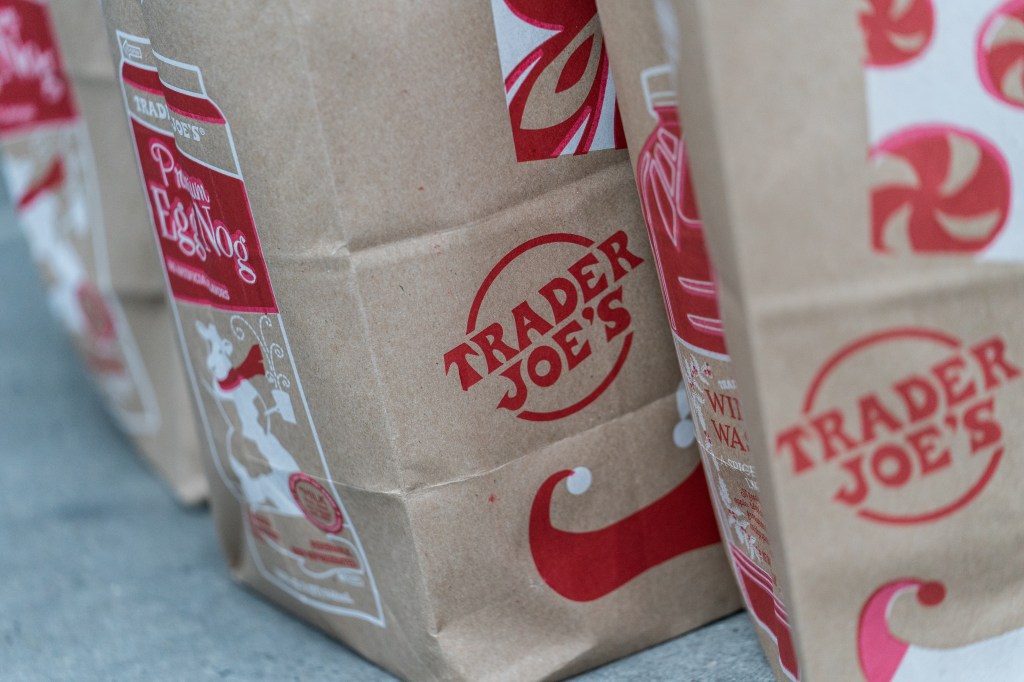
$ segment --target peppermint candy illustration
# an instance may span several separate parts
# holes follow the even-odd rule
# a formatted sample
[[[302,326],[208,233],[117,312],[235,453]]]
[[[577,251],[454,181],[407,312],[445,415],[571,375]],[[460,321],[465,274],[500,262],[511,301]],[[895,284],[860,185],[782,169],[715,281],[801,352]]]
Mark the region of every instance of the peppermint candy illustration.
[[[901,131],[884,140],[873,149],[870,156],[874,181],[872,195],[872,247],[882,253],[904,252],[969,254],[977,253],[992,243],[1003,229],[1008,217],[1010,201],[1010,174],[1004,157],[992,143],[974,132],[948,126],[920,126]]]
[[[1012,0],[993,13],[985,23],[978,37],[978,67],[981,80],[987,91],[999,100],[1016,107],[1024,108],[1024,0]]]
[[[860,21],[865,37],[867,55],[866,62],[869,66],[882,67],[902,65],[920,56],[932,41],[935,24],[935,11],[931,0],[862,0]]]

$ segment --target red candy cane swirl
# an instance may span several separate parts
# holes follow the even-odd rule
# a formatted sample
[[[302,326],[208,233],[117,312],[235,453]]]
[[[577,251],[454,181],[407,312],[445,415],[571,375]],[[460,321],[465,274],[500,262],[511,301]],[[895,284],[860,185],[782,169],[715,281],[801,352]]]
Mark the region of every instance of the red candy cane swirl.
[[[999,100],[1016,107],[1024,108],[1024,0],[1012,0],[995,11],[985,23],[979,35],[978,44],[978,67],[981,80],[987,91]]]
[[[1006,224],[1010,203],[1010,175],[1005,159],[994,145],[976,133],[948,126],[921,126],[902,131],[884,140],[871,151],[874,186],[872,193],[872,245],[879,252],[976,253],[993,242]]]
[[[865,36],[867,54],[866,61],[868,65],[878,67],[902,65],[921,55],[929,45],[933,36],[935,23],[935,13],[931,0],[864,0],[860,16],[861,27]]]

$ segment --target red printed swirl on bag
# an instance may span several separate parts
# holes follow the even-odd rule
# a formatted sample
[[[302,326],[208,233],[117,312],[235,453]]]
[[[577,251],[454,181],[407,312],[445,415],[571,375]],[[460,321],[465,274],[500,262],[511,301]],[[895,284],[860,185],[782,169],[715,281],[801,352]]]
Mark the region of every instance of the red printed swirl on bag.
[[[977,59],[979,72],[982,83],[990,94],[1009,105],[1024,109],[1024,0],[1012,0],[996,10],[985,23],[978,37]]]
[[[553,421],[573,415],[597,400],[615,380],[626,361],[633,341],[632,320],[625,297],[625,279],[645,261],[630,250],[626,232],[618,231],[599,244],[584,236],[560,232],[536,237],[509,251],[488,273],[471,303],[466,329],[466,339],[444,354],[444,373],[457,376],[463,392],[484,383],[499,384],[505,391],[496,406],[529,421]],[[577,376],[572,372],[583,365],[594,378],[583,390],[567,395],[563,379]],[[553,274],[532,291],[524,289],[518,279],[535,268]],[[503,290],[517,291],[516,302],[507,309],[491,299],[502,300]],[[570,384],[578,388],[577,379]]]
[[[686,149],[667,67],[656,67],[643,72],[644,90],[650,114],[658,122],[637,157],[637,177],[644,216],[654,253],[672,329],[678,339],[689,347],[719,355],[726,355],[724,332],[718,308],[716,283],[707,250],[688,163]]]
[[[865,0],[860,15],[860,24],[865,37],[867,54],[866,62],[869,66],[878,67],[900,66],[914,60],[926,50],[932,39],[935,29],[935,11],[931,0]]]
[[[832,499],[869,521],[899,525],[928,523],[962,510],[982,493],[997,471],[1005,452],[999,398],[1002,387],[1021,378],[1021,371],[1003,337],[993,336],[967,344],[948,334],[928,329],[900,328],[878,332],[852,342],[832,355],[814,376],[797,423],[777,434],[775,453],[797,478],[812,480],[833,490]]]
[[[874,186],[872,193],[872,246],[877,251],[885,253],[977,253],[992,243],[1006,225],[1011,201],[1010,173],[1005,159],[996,147],[977,133],[949,126],[922,126],[899,132],[876,145],[870,156]]]
[[[901,601],[916,609],[934,609],[947,599],[947,587],[941,582],[910,578],[901,578],[890,582],[877,589],[866,602],[861,612],[858,627],[857,646],[861,668],[866,682],[931,682],[935,680],[975,680],[987,682],[1017,682],[1024,667],[1024,628],[1019,628],[990,637],[957,646],[937,647],[914,644],[898,634],[891,625],[895,615],[902,607],[895,606]],[[962,640],[971,640],[970,631],[975,623],[970,613],[951,613],[944,617],[937,614],[931,620],[935,630],[942,630],[944,640],[952,634]]]
[[[0,4],[0,134],[6,134],[21,127],[50,122],[70,121],[78,117],[70,85],[63,68],[47,3],[34,0],[3,0]]]
[[[971,613],[951,613],[943,618],[937,614],[931,621],[947,638],[950,632],[959,634],[970,643],[953,646],[939,647],[914,644],[898,634],[892,625],[898,602],[909,602],[912,608],[934,609],[945,601],[947,590],[943,583],[915,578],[903,578],[883,585],[869,597],[861,610],[857,633],[857,650],[860,660],[860,668],[867,682],[893,682],[900,680],[927,682],[934,680],[976,680],[988,682],[1012,682],[1020,678],[1020,672],[1024,670],[1024,628],[1019,628],[985,639],[972,641],[971,631],[975,624]]]
[[[606,51],[594,0],[565,0],[558,2],[543,0],[492,0],[497,38],[514,141],[518,160],[527,161],[556,157],[563,154],[583,154],[594,150],[625,147]]]
[[[589,490],[593,473],[585,467],[560,471],[550,476],[539,489],[531,507],[529,527],[530,550],[538,573],[548,586],[566,599],[582,602],[594,601],[608,595],[654,567],[685,553],[716,544],[721,541],[715,522],[714,513],[702,468],[700,464],[670,492],[627,517],[598,530],[572,530],[555,527],[551,517],[552,501],[564,481],[566,491],[573,496],[581,496]],[[565,498],[564,504],[572,504],[571,498]]]

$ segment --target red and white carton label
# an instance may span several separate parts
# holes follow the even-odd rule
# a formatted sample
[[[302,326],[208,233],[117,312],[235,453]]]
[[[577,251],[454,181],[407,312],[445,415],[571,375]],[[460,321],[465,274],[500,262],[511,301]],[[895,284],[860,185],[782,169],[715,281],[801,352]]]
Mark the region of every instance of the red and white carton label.
[[[542,0],[491,0],[499,54],[517,159],[522,162],[608,149],[622,149],[626,146],[615,98],[615,91],[594,0],[565,0],[561,2]]]
[[[641,75],[647,110],[656,124],[636,158],[638,188],[678,354],[684,372],[680,389],[689,405],[690,423],[683,423],[698,445],[715,511],[744,600],[767,648],[772,642],[778,653],[779,670],[791,679],[798,680],[798,668],[789,621],[773,569],[773,556],[759,495],[759,487],[750,452],[749,441],[718,306],[718,288],[705,243],[703,229],[690,176],[685,141],[676,108],[676,96],[668,64],[645,69]]]
[[[248,555],[262,576],[297,600],[315,608],[385,626],[379,593],[359,537],[335,485],[309,408],[262,253],[229,123],[208,95],[200,69],[155,53],[146,39],[118,31],[121,81],[153,222],[188,369],[214,463],[224,485],[245,509],[245,536]]]
[[[71,336],[113,414],[124,430],[133,434],[153,433],[160,427],[160,415],[155,393],[133,336],[111,282],[106,243],[107,238],[89,132],[77,109],[72,84],[65,70],[47,2],[36,0],[0,0],[0,143],[3,153],[0,167],[17,211],[18,221],[44,279],[50,308]]]
[[[873,172],[871,246],[878,254],[967,255],[989,260],[1024,260],[1024,95],[1024,3],[1020,0],[906,0],[869,0],[861,11],[861,23],[867,47],[866,76],[871,141],[870,160]]]
[[[699,216],[681,124],[678,117],[670,67],[664,65],[645,70],[642,74],[647,110],[658,123],[639,153],[637,160],[637,178],[645,220],[654,253],[673,333],[679,342],[695,350],[716,355],[726,355],[724,330],[718,309],[717,286],[705,243],[702,222]]]
[[[61,57],[49,13],[48,3],[40,0],[4,0],[0,5],[0,134],[6,134],[23,127],[36,127],[48,123],[70,122],[78,119],[70,82],[63,69]]]
[[[229,125],[213,102],[189,93],[168,88],[164,90],[156,72],[125,62],[121,70],[124,81],[130,84],[133,92],[128,103],[138,116],[135,120],[153,119],[167,125],[172,131],[198,143],[209,139],[228,148],[220,150],[220,165],[213,159],[196,160],[178,148],[173,134],[153,135],[145,124],[136,126],[134,132],[141,168],[172,295],[178,300],[232,311],[272,313],[278,312],[250,210],[246,192],[231,146]]]

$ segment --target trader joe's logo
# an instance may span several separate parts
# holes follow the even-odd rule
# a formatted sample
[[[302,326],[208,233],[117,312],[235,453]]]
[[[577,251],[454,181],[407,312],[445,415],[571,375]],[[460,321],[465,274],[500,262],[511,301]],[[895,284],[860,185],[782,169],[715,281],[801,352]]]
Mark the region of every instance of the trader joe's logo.
[[[870,521],[892,524],[928,523],[962,509],[981,493],[996,472],[1004,452],[998,397],[1004,385],[1020,378],[1022,370],[1009,358],[1005,340],[996,336],[968,345],[945,333],[919,328],[899,328],[876,333],[847,345],[832,356],[819,371],[807,391],[800,421],[776,435],[775,453],[797,476],[835,480],[834,499]]]
[[[538,236],[512,249],[489,272],[472,301],[464,340],[444,354],[445,375],[457,375],[462,389],[491,395],[499,408],[515,413],[518,418],[531,421],[553,421],[574,414],[597,400],[615,379],[626,361],[633,341],[632,318],[624,300],[623,281],[645,261],[631,250],[626,233],[620,230],[599,243],[580,235],[561,233]]]

